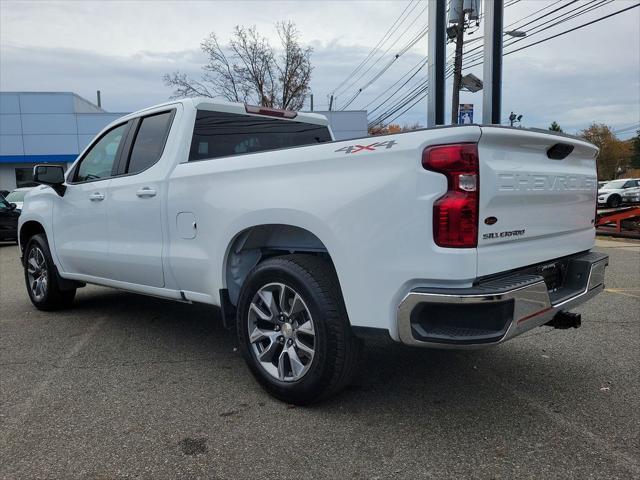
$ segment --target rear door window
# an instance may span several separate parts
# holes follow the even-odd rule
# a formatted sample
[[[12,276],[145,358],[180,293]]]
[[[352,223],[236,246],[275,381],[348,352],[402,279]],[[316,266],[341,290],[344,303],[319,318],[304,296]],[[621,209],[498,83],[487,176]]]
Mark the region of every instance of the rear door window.
[[[147,169],[158,161],[162,155],[173,117],[173,111],[169,111],[145,117],[140,120],[134,142],[129,159],[127,173],[134,174]]]
[[[331,137],[327,126],[306,123],[265,117],[199,110],[196,118],[189,157],[190,161],[201,160],[292,147],[307,145],[331,141]]]

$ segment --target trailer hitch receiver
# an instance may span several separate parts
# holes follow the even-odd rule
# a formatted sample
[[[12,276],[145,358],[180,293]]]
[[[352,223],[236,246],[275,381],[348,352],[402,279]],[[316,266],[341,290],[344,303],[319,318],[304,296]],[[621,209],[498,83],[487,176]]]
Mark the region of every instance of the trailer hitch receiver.
[[[560,311],[545,325],[558,329],[580,328],[581,324],[581,314],[574,313],[570,312]]]

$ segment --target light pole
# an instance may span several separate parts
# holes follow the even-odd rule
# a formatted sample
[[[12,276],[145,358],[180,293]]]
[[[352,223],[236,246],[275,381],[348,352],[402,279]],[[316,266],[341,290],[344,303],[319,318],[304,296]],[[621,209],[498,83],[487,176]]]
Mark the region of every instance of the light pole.
[[[446,0],[434,0],[429,2],[428,15],[428,76],[429,80],[428,85],[427,126],[432,127],[445,124],[445,75],[446,53]]]

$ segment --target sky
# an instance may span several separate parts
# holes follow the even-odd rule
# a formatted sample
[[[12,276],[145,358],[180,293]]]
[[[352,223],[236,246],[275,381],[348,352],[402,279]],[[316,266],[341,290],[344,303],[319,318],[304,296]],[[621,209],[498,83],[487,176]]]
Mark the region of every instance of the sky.
[[[302,45],[313,47],[312,62],[314,68],[311,84],[316,110],[326,109],[330,92],[335,92],[335,104],[340,108],[427,25],[426,0],[366,1],[179,1],[25,1],[0,0],[0,91],[72,91],[94,102],[96,89],[102,92],[103,108],[115,112],[128,112],[168,100],[173,90],[162,83],[163,74],[179,70],[196,77],[206,60],[198,45],[212,31],[226,43],[235,25],[255,25],[261,34],[277,44],[275,22],[288,19],[298,26]],[[595,122],[608,124],[624,139],[634,134],[634,127],[640,124],[640,8],[635,8],[598,23],[504,57],[503,120],[506,124],[510,111],[523,115],[523,126],[545,128],[554,120],[566,131],[573,134]],[[371,120],[404,92],[374,110],[395,88],[387,90],[400,77],[427,57],[426,36],[399,57],[349,105],[350,109],[369,109]],[[581,0],[546,18],[577,8],[599,7],[588,13],[542,32],[529,31],[528,37],[505,51],[539,40],[640,2],[640,0]],[[571,0],[506,0],[505,25],[515,23],[516,28],[535,18],[526,16],[545,8],[538,16],[568,4]],[[426,98],[394,121],[401,124],[426,123]],[[476,122],[481,118],[482,93],[461,93],[461,103],[474,103]],[[481,43],[482,25],[467,32],[467,50]],[[335,90],[372,51],[371,59],[352,80]],[[372,50],[399,17],[399,28],[380,48]],[[425,68],[410,81],[404,89],[420,84],[427,72]],[[482,78],[482,65],[466,71]],[[451,85],[449,81],[446,103],[450,105]],[[536,24],[521,27],[529,30]]]

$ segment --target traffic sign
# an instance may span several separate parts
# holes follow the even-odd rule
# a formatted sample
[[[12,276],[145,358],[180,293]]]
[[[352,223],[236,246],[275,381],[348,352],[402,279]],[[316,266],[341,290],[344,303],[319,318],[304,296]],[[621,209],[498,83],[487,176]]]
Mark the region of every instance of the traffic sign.
[[[473,124],[473,118],[474,104],[460,104],[459,109],[459,116],[458,123],[459,125],[468,124]]]

